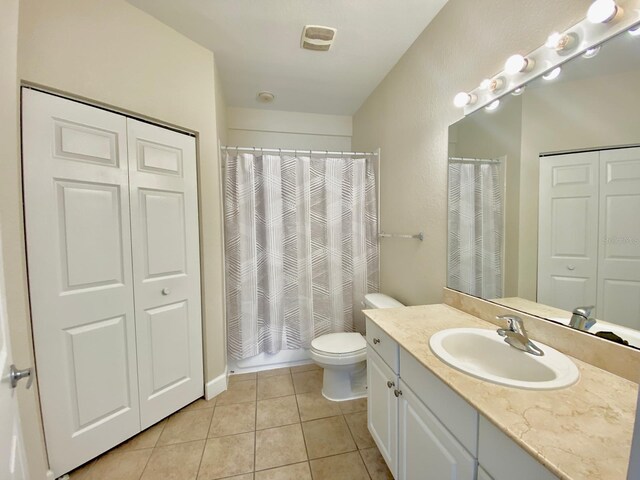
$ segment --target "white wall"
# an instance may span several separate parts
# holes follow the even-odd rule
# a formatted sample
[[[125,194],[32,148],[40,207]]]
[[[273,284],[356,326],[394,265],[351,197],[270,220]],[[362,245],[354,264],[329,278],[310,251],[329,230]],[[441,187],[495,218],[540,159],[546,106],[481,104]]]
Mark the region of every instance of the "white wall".
[[[453,106],[452,99],[457,92],[471,90],[483,79],[501,70],[506,57],[517,52],[526,53],[543,44],[549,33],[555,30],[561,31],[585,17],[591,0],[532,0],[479,2],[472,0],[449,0],[441,12],[417,39],[353,117],[353,149],[368,150],[381,146],[383,152],[381,164],[381,226],[384,231],[407,233],[425,231],[425,242],[417,242],[383,239],[381,246],[381,290],[408,304],[440,303],[446,279],[447,197],[447,127],[462,117],[462,112]]]
[[[226,363],[223,308],[223,278],[219,167],[217,135],[215,68],[213,54],[165,25],[122,0],[20,0],[18,56],[18,75],[21,80],[41,85],[164,123],[191,130],[198,133],[198,147],[205,356],[205,374],[208,381],[224,372]],[[0,177],[3,205],[10,213],[7,248],[8,268],[14,281],[6,286],[12,302],[9,306],[15,340],[20,345],[16,354],[32,359],[29,325],[20,182],[20,169],[18,157],[14,155]],[[39,423],[39,412],[34,408],[29,413],[30,421]],[[28,448],[34,457],[36,451],[42,452],[42,445],[29,444]],[[41,471],[32,470],[34,479],[43,478]]]
[[[351,151],[352,120],[350,116],[316,114],[270,110],[229,107],[227,111],[227,146],[236,146],[312,150]]]

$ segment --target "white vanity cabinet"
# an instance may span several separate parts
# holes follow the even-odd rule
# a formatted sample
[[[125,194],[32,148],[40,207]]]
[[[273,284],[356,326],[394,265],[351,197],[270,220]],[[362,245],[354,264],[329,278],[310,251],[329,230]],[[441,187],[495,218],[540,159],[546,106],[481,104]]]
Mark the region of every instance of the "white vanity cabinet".
[[[367,320],[368,428],[395,479],[400,480],[523,480],[550,480],[558,478],[486,419],[473,407],[371,321]]]
[[[475,480],[476,460],[420,400],[404,381],[400,380],[399,415],[398,478],[404,480],[415,480],[428,478],[437,479],[464,480]]]

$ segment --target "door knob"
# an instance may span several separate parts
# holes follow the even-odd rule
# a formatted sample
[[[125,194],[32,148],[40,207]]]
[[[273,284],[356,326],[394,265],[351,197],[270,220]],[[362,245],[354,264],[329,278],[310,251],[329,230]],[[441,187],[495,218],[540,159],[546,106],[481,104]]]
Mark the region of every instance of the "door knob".
[[[170,294],[171,292],[172,291],[168,288],[163,288],[162,291],[162,295],[166,295],[165,296]]]
[[[31,367],[23,370],[18,370],[13,363],[10,367],[9,377],[10,375],[10,383],[12,388],[16,388],[19,381],[24,378],[28,378],[26,387],[28,390],[31,386],[33,381],[32,371]]]
[[[395,385],[395,383],[391,381],[387,381],[387,387],[390,388],[394,387]]]
[[[397,398],[398,397],[402,395],[402,391],[397,389],[394,390],[394,394]]]

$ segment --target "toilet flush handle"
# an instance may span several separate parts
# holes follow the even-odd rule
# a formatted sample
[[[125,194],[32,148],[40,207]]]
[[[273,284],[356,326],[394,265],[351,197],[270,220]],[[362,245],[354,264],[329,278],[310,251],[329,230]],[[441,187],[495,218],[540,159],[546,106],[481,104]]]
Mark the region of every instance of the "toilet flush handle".
[[[380,339],[376,338],[373,338],[373,342],[374,344],[378,344],[380,343]]]

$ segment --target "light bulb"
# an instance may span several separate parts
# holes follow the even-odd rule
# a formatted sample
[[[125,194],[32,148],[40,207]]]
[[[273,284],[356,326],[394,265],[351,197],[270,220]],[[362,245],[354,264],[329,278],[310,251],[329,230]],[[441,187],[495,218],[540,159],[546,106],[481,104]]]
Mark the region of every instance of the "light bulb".
[[[628,33],[632,36],[640,36],[640,25],[638,26],[637,26],[628,30]]]
[[[530,70],[534,66],[534,61],[523,56],[518,54],[513,55],[507,59],[504,69],[507,74],[512,75]]]
[[[489,112],[495,111],[499,106],[500,105],[500,101],[501,100],[497,99],[485,107],[485,110]]]
[[[556,68],[552,70],[543,76],[542,78],[549,81],[555,79],[560,75],[561,71],[561,67],[556,67]]]
[[[525,90],[525,86],[521,86],[521,87],[515,89],[512,93],[513,96],[518,96],[522,94]]]
[[[548,48],[553,49],[559,52],[569,50],[576,45],[577,35],[573,33],[567,34],[562,34],[557,32],[553,32],[548,38],[545,44]]]
[[[461,108],[473,104],[478,99],[474,94],[470,94],[466,92],[459,92],[454,98],[454,106]]]
[[[480,87],[479,88],[483,90],[488,90],[490,87],[491,83],[491,79],[487,79],[489,78],[485,79],[480,83]]]
[[[588,9],[587,16],[588,21],[595,24],[600,23],[606,23],[614,19],[621,9],[614,0],[595,0]]]
[[[595,57],[599,52],[601,47],[600,46],[596,46],[586,50],[582,55],[583,58],[589,59]]]

